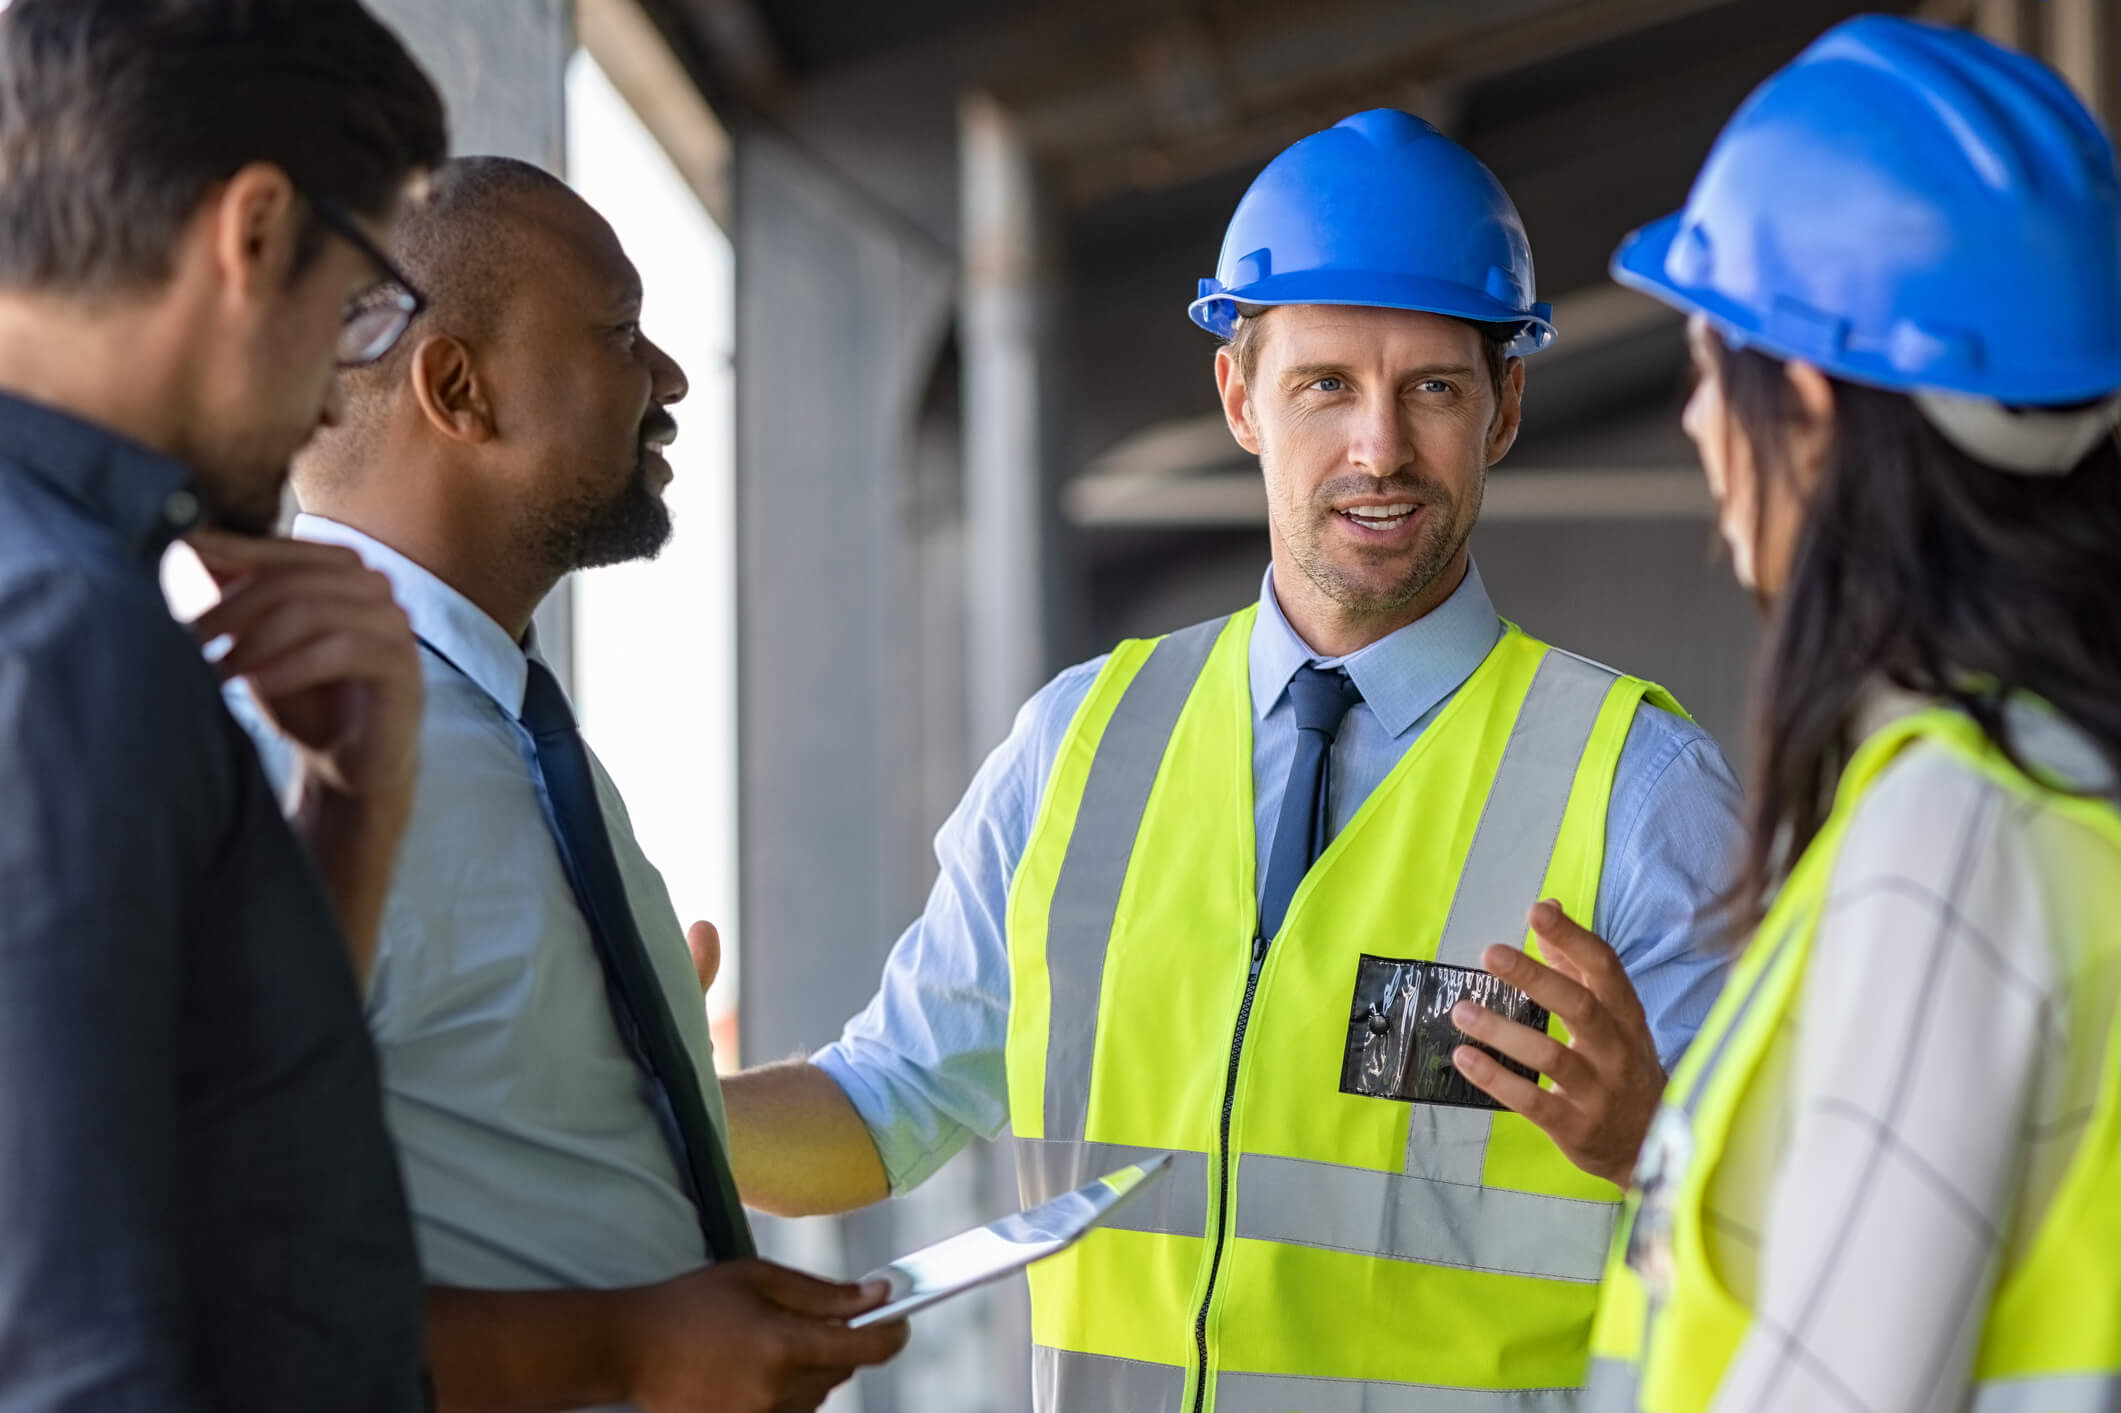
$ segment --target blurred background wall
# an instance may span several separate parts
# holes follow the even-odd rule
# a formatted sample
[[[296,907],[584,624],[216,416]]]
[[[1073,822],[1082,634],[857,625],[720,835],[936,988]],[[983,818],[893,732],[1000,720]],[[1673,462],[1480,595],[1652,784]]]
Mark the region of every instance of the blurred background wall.
[[[730,961],[711,1001],[724,1066],[809,1051],[867,1001],[885,953],[923,901],[935,870],[927,841],[1020,702],[1055,670],[1112,644],[1227,611],[1253,598],[1268,554],[1258,474],[1226,434],[1211,392],[1212,343],[1183,314],[1240,193],[1276,150],[1352,111],[1385,104],[1413,110],[1466,144],[1495,170],[1521,209],[1560,339],[1530,362],[1525,435],[1492,479],[1474,552],[1500,610],[1536,633],[1670,686],[1742,764],[1745,680],[1756,616],[1713,548],[1708,503],[1677,421],[1686,361],[1678,320],[1605,280],[1605,259],[1627,229],[1677,206],[1714,133],[1746,91],[1827,25],[1862,7],[1969,25],[2050,59],[2113,123],[2121,77],[2121,0],[1346,0],[1332,6],[1220,0],[378,0],[449,91],[462,150],[510,152],[564,171],[611,218],[648,279],[647,330],[688,365],[694,393],[679,411],[677,540],[658,564],[597,572],[563,588],[540,617],[546,643],[566,656],[585,718],[684,914],[721,922]],[[907,1355],[835,1401],[867,1413],[1009,1413],[1028,1407],[1022,1291],[1011,1288],[924,1314]],[[839,1221],[761,1224],[769,1248],[796,1263],[847,1274],[1015,1205],[1006,1151],[976,1145],[913,1198]]]

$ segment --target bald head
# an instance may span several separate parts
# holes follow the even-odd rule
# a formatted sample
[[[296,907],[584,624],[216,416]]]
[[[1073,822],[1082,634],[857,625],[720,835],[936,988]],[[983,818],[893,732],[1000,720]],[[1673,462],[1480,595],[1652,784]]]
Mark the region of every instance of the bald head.
[[[587,208],[564,182],[532,164],[505,157],[477,156],[452,159],[436,171],[427,199],[409,207],[398,225],[394,254],[406,276],[428,297],[433,314],[454,332],[458,320],[472,326],[491,315],[521,277],[542,207]]]
[[[565,183],[535,165],[505,156],[456,157],[435,170],[426,200],[408,205],[398,223],[391,250],[394,263],[426,300],[426,308],[389,353],[376,363],[341,374],[343,407],[339,428],[320,436],[300,459],[298,479],[320,486],[341,483],[374,459],[378,438],[398,398],[408,395],[407,365],[421,339],[443,332],[476,347],[492,338],[528,273],[539,268],[556,219],[601,221]]]
[[[527,163],[492,157],[454,160],[438,171],[427,199],[400,220],[392,259],[428,302],[387,357],[341,377],[338,417],[296,460],[295,485],[303,506],[366,531],[440,575],[509,626],[567,571],[652,555],[672,532],[661,494],[674,473],[661,453],[678,432],[669,408],[686,394],[684,372],[641,331],[642,281],[610,225],[563,183]]]

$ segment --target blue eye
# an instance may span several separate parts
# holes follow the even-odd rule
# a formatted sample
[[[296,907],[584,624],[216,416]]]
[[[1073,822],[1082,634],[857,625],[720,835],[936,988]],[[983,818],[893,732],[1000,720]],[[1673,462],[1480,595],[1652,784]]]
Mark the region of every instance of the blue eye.
[[[1441,393],[1448,393],[1454,390],[1450,384],[1440,379],[1429,379],[1424,381],[1418,386],[1425,391],[1433,391]]]
[[[1313,381],[1312,387],[1323,392],[1337,392],[1345,389],[1344,381],[1340,377],[1330,375]]]

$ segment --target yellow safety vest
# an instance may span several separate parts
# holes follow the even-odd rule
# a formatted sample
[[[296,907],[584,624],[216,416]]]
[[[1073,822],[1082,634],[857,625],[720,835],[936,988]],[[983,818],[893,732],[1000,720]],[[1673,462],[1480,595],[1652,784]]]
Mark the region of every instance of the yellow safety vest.
[[[1828,821],[1789,877],[1718,1004],[1672,1077],[1612,1251],[1593,1344],[1596,1368],[1587,1413],[1690,1413],[1708,1409],[1751,1324],[1752,1311],[1720,1281],[1704,1237],[1703,1201],[1778,1028],[1796,1004],[1838,848],[1865,792],[1901,750],[1920,739],[1941,746],[2018,796],[2069,816],[2121,844],[2121,815],[2109,801],[2057,793],[2027,780],[1962,713],[1934,708],[1903,718],[1867,740],[1844,771]],[[1995,1287],[1976,1359],[1973,1413],[2102,1413],[2121,1406],[2121,1048],[2121,1028],[2073,1034],[2072,1072],[2100,1074],[2094,1113],[2042,1225]],[[2121,911],[2101,905],[2078,912],[2096,921],[2084,936],[2070,936],[2069,975],[2112,987],[2121,966]],[[2087,876],[2077,885],[2110,901],[2115,879]],[[2039,765],[2038,744],[2020,734],[2019,751]]]
[[[1253,611],[1113,652],[1065,736],[1011,894],[1007,927],[1014,992],[1006,1053],[1011,1117],[1024,1200],[1037,1202],[1150,1152],[1175,1152],[1175,1170],[1114,1222],[1031,1272],[1035,1388],[1042,1413],[1394,1413],[1562,1410],[1583,1382],[1600,1272],[1619,1190],[1576,1169],[1536,1127],[1517,1115],[1348,1095],[1339,1088],[1355,978],[1363,955],[1475,965],[1485,944],[1525,940],[1526,908],[1544,895],[1589,919],[1598,891],[1611,780],[1640,701],[1679,710],[1662,690],[1547,647],[1511,627],[1311,868],[1274,939],[1258,940],[1248,650]]]

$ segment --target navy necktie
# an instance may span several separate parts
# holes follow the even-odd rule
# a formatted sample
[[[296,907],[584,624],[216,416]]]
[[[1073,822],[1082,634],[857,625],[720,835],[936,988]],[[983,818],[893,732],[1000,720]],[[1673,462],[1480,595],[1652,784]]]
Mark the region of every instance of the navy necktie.
[[[632,914],[599,803],[588,755],[569,704],[549,668],[532,658],[521,720],[534,739],[539,769],[552,807],[562,859],[596,945],[617,1027],[648,1079],[652,1103],[689,1184],[709,1253],[718,1261],[754,1257],[755,1247],[721,1143],[708,1114],[698,1079]]]
[[[1345,716],[1361,695],[1344,671],[1306,664],[1293,675],[1287,688],[1296,717],[1298,737],[1272,843],[1260,909],[1260,937],[1271,939],[1280,929],[1293,894],[1329,839],[1327,765],[1330,749]]]

